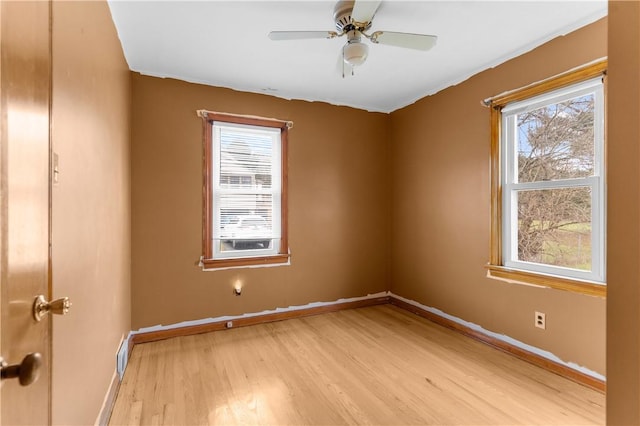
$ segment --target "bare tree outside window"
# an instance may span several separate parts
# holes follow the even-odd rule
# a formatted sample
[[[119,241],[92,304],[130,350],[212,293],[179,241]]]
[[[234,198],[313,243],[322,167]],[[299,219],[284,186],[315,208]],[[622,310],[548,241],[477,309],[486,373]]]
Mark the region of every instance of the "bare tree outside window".
[[[517,164],[518,182],[531,182],[565,180],[592,176],[594,172],[594,94],[579,97],[519,114],[517,118]],[[591,270],[591,243],[592,227],[591,190],[586,185],[538,190],[518,190],[517,195],[518,237],[518,260],[584,270]]]

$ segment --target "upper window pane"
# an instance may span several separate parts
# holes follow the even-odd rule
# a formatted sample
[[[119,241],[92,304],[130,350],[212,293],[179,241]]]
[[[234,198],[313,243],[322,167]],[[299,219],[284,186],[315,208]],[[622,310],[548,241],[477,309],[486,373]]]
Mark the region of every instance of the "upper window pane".
[[[549,181],[563,179],[581,178],[594,175],[594,114],[595,97],[593,93],[554,103],[529,111],[517,114],[517,148],[518,182]]]
[[[230,189],[253,188],[270,188],[272,179],[273,138],[269,135],[252,132],[244,132],[234,129],[220,128],[220,185],[227,185]]]

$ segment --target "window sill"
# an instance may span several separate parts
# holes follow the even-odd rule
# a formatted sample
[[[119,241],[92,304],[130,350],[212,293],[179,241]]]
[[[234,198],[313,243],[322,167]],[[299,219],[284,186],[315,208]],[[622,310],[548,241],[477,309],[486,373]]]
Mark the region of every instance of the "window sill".
[[[607,286],[599,283],[578,280],[555,276],[539,274],[490,264],[486,266],[488,272],[486,277],[521,284],[539,286],[568,291],[599,297],[606,298]]]
[[[205,270],[214,270],[247,267],[262,267],[275,266],[290,265],[290,254],[280,254],[272,256],[251,257],[227,259],[202,259],[200,266]]]

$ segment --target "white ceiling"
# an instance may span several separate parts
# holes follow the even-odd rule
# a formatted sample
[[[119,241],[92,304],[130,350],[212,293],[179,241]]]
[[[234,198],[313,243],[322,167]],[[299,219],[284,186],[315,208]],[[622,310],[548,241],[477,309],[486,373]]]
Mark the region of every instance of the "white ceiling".
[[[573,1],[383,1],[374,19],[370,32],[381,30],[432,34],[438,36],[438,43],[431,51],[424,52],[382,45],[370,45],[369,57],[363,66],[356,68],[354,77],[343,79],[337,67],[339,52],[346,38],[287,41],[271,41],[267,36],[271,30],[335,30],[332,17],[334,1],[128,1],[110,0],[109,5],[130,69],[147,75],[172,78],[250,92],[263,93],[283,98],[325,102],[373,111],[390,112],[458,83],[477,73],[521,54],[557,36],[565,34],[607,15],[607,0]]]

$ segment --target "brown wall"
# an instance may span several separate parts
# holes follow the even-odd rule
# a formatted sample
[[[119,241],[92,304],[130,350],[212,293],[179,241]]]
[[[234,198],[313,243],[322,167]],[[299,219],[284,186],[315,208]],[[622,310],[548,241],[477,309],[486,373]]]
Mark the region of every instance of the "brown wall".
[[[601,374],[605,374],[605,299],[561,291],[511,284],[486,278],[485,266],[489,256],[490,195],[489,176],[490,141],[489,110],[480,105],[482,99],[538,81],[607,55],[607,23],[604,19],[569,35],[558,38],[526,54],[479,74],[460,84],[391,114],[392,166],[392,270],[391,291],[404,297],[411,299],[550,352],[565,360],[585,366]],[[535,310],[547,313],[547,331],[534,328]]]
[[[52,290],[55,297],[69,296],[73,304],[68,316],[53,318],[53,335],[52,419],[55,424],[94,424],[115,371],[115,355],[121,339],[130,329],[130,183],[129,160],[130,138],[130,75],[106,2],[53,2],[53,50],[52,147],[59,156],[60,181],[52,187]]]
[[[488,258],[488,112],[477,105],[482,98],[541,79],[606,54],[606,24],[605,20],[547,45],[387,117],[323,104],[295,102],[172,81],[134,76],[133,206],[134,210],[133,275],[136,279],[133,328],[366,294],[388,289],[390,265],[391,291],[550,351],[604,374],[604,300],[557,291],[529,288],[485,279],[483,266]],[[69,295],[75,304],[69,317],[54,319],[53,380],[53,423],[88,424],[94,421],[112,376],[117,344],[129,328],[129,76],[107,7],[104,3],[55,3],[53,7],[53,148],[60,156],[60,183],[53,188],[53,295]],[[290,157],[292,266],[267,269],[202,272],[194,265],[200,253],[200,124],[194,113],[199,108],[295,120]],[[608,419],[610,424],[638,424],[639,370],[638,232],[640,196],[637,177],[640,98],[638,79],[640,9],[637,3],[613,2],[609,20],[610,65],[608,154],[610,159],[609,178]],[[533,309],[547,312],[549,329],[543,333],[532,328]],[[231,297],[231,284],[237,277],[247,282],[241,298]],[[393,217],[384,206],[391,195],[395,206]],[[387,156],[393,152],[391,174],[387,170]],[[395,238],[389,239],[389,218]],[[386,259],[393,248],[392,266]]]
[[[162,324],[263,310],[364,295],[387,290],[389,267],[388,148],[388,116],[328,104],[286,100],[171,80],[137,75],[133,75],[132,189],[132,329]],[[197,265],[201,253],[202,207],[202,120],[195,115],[198,109],[292,120],[295,126],[289,133],[289,237],[292,256],[290,266],[203,272]],[[244,282],[242,297],[232,295],[232,286],[237,278]]]
[[[607,135],[609,168],[608,177],[608,287],[607,310],[607,425],[640,425],[640,166],[640,2],[609,2],[609,12],[608,131]]]

